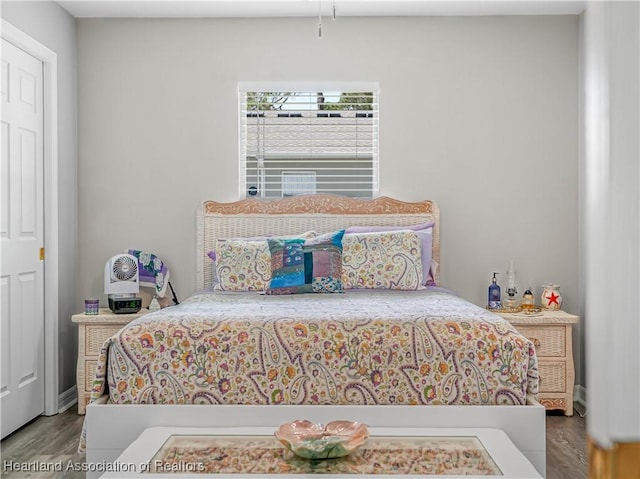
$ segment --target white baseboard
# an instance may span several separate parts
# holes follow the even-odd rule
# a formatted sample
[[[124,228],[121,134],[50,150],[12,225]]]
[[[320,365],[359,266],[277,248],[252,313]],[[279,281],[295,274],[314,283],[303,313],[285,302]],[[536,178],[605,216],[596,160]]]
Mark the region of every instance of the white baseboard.
[[[584,386],[580,385],[575,385],[574,388],[574,402],[576,402],[586,409],[587,408],[586,395],[586,389]]]
[[[75,385],[65,391],[59,395],[58,402],[58,413],[61,413],[67,410],[73,406],[77,403],[77,389]]]

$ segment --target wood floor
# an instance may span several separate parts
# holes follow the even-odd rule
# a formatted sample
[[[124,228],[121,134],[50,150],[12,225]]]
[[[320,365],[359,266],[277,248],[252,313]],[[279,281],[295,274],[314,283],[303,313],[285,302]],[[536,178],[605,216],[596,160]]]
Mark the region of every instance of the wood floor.
[[[86,457],[77,453],[78,439],[80,435],[84,416],[78,416],[76,407],[52,417],[42,416],[3,440],[0,445],[2,468],[0,476],[7,479],[20,478],[35,478],[39,479],[58,478],[74,479],[84,478],[85,473],[72,470],[76,467],[81,467]],[[546,420],[547,436],[547,479],[587,479],[586,433],[585,420],[578,412],[571,417],[566,417],[560,413],[548,412]],[[46,464],[61,464],[64,470],[59,472],[44,473],[12,472],[6,470],[7,462],[16,463],[27,463],[33,461]]]
[[[547,412],[546,425],[547,479],[586,479],[588,475],[586,432],[585,417],[577,410],[572,417],[566,417],[560,412]]]
[[[84,454],[77,454],[78,442],[82,428],[84,416],[77,416],[77,405],[63,413],[53,416],[41,416],[4,439],[0,444],[1,462],[0,477],[5,478],[35,478],[39,479],[52,478],[85,478],[84,472],[72,471],[76,466],[81,467],[85,460]],[[7,463],[29,463],[33,461],[40,464],[53,465],[61,464],[65,471],[43,472],[35,473],[31,472],[11,471],[7,469]]]

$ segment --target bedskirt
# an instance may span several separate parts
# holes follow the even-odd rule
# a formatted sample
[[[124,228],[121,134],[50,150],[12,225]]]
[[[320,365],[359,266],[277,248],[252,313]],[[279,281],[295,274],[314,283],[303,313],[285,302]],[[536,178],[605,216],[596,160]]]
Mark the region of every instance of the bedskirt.
[[[93,386],[92,400],[108,392],[110,402],[118,404],[320,404],[367,405],[371,404],[524,405],[528,396],[538,393],[537,359],[533,344],[502,318],[447,292],[351,291],[343,294],[305,294],[286,296],[269,296],[257,294],[230,294],[206,292],[193,295],[181,304],[145,315],[126,326],[103,345]]]

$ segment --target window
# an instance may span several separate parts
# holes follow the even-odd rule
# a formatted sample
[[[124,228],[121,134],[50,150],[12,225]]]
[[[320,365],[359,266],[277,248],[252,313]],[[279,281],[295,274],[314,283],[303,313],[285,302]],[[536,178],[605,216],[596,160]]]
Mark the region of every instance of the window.
[[[372,84],[345,85],[319,85],[312,88],[287,88],[280,84],[240,84],[240,196],[278,197],[312,193],[332,193],[361,198],[372,198],[378,194],[378,87]]]

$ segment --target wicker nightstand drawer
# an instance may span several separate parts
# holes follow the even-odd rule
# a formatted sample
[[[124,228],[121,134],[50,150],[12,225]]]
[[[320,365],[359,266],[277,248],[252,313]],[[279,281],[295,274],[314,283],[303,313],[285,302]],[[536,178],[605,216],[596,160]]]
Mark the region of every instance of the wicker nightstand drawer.
[[[95,375],[97,367],[97,360],[85,360],[85,392],[91,392]]]
[[[564,357],[566,354],[566,349],[565,326],[531,326],[517,325],[518,331],[533,342],[538,356],[545,357]]]
[[[122,325],[87,325],[85,331],[85,355],[92,356],[98,356],[105,341],[119,331]]]
[[[564,362],[539,362],[539,387],[540,393],[556,393],[554,392],[562,393],[566,392],[566,366]]]
[[[91,394],[92,393],[87,392],[79,395],[78,402],[79,410],[79,414],[85,414],[86,406],[90,402]],[[80,407],[81,403],[83,405],[82,408],[82,412],[80,412]]]

